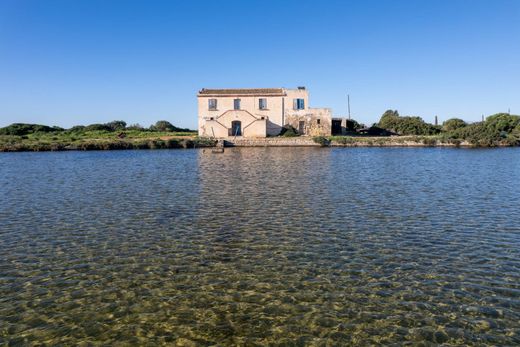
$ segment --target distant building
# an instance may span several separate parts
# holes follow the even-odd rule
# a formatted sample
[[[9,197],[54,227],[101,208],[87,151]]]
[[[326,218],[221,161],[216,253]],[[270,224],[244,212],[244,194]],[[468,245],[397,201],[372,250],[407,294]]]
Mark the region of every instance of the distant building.
[[[317,136],[321,135],[325,136],[331,135],[332,119],[332,111],[327,108],[309,108],[309,94],[304,86],[296,89],[275,88],[255,89],[201,89],[198,94],[198,131],[200,136],[215,137],[239,136],[248,137],[262,137],[278,135],[284,125],[291,125],[302,135]]]

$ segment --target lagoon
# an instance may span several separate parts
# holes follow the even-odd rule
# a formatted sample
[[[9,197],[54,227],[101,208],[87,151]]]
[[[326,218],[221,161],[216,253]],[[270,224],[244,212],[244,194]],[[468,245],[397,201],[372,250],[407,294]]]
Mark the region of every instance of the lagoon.
[[[514,345],[520,343],[520,149],[378,148],[230,148],[217,155],[206,149],[22,153],[0,153],[0,344],[107,344],[252,345],[364,345],[383,344]]]

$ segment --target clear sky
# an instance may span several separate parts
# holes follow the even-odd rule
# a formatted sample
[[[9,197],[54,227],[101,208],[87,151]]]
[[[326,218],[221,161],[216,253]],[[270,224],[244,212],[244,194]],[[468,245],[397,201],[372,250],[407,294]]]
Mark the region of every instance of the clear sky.
[[[196,128],[196,92],[202,88],[281,87],[306,86],[310,92],[310,106],[331,107],[335,116],[346,115],[346,94],[350,93],[352,117],[367,124],[375,122],[386,109],[398,109],[401,115],[417,115],[432,123],[436,114],[441,121],[451,117],[460,117],[468,121],[477,121],[484,115],[500,112],[520,113],[520,0],[423,0],[338,1],[280,0],[223,1],[39,0],[0,0],[0,127],[15,122],[40,123],[67,127],[119,119],[147,126],[163,118],[179,126]]]

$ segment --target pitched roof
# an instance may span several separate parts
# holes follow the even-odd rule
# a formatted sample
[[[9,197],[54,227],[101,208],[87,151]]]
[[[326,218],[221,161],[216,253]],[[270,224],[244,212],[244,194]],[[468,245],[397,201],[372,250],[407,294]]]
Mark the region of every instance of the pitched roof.
[[[207,89],[203,88],[203,89],[199,91],[199,95],[205,95],[203,96],[212,95],[218,95],[222,96],[222,95],[226,96],[227,95],[231,96],[246,95],[275,96],[280,96],[285,95],[283,88],[265,88],[243,89]]]

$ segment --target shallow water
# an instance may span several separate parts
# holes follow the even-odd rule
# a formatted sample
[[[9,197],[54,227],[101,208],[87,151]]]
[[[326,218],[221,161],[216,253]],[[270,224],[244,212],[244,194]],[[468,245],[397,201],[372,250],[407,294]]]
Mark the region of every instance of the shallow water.
[[[427,148],[249,148],[226,150],[225,154],[213,154],[207,150],[175,150],[39,153],[0,153],[0,344],[121,344],[246,345],[367,345],[380,344],[520,345],[520,149],[475,150]]]

